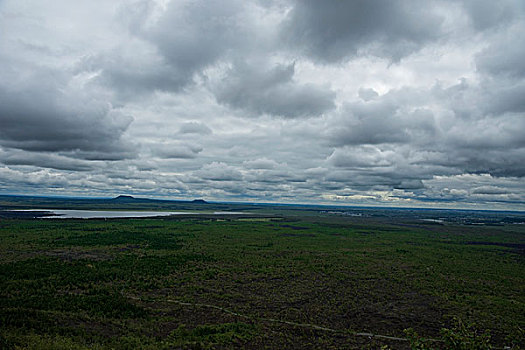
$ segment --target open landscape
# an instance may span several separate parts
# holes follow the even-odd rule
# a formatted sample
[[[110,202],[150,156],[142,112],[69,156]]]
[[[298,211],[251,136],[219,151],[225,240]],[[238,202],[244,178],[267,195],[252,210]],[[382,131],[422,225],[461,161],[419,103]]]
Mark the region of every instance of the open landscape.
[[[525,349],[525,0],[131,0],[0,0],[0,350],[249,349],[315,349],[444,350]]]
[[[525,318],[525,214],[518,212],[475,212],[420,210],[250,205],[244,215],[182,215],[154,218],[86,219],[55,219],[15,217],[6,209],[0,214],[0,282],[0,347],[8,349],[23,348],[45,349],[298,348],[482,349],[524,346],[523,328]],[[193,210],[240,209],[247,205],[200,203],[193,205]],[[24,197],[2,197],[3,209],[21,208]],[[28,205],[59,205],[59,199],[26,198]],[[131,198],[128,203],[115,205],[117,209],[138,208]],[[158,205],[173,208],[188,204],[167,201]],[[466,216],[477,219],[476,223],[462,223]],[[69,208],[83,207],[72,201]]]

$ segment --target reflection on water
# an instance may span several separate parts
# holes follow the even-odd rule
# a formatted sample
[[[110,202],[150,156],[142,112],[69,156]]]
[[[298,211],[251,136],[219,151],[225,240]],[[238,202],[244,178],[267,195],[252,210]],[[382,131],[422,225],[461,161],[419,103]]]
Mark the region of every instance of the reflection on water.
[[[54,215],[43,216],[46,218],[114,218],[137,217],[153,217],[158,216],[181,215],[199,215],[208,214],[221,215],[244,214],[240,212],[215,212],[211,213],[199,212],[155,211],[120,211],[98,210],[69,210],[47,209],[30,209],[26,210],[15,210],[18,211],[48,212]]]

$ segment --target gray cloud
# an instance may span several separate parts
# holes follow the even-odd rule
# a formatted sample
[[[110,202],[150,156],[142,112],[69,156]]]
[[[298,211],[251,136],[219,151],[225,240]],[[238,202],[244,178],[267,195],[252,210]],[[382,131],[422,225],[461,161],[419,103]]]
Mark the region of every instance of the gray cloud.
[[[147,43],[139,43],[127,48],[125,52],[118,52],[122,50],[115,49],[111,52],[102,54],[98,56],[87,57],[80,65],[83,70],[98,71],[97,80],[102,85],[110,86],[115,92],[120,99],[124,101],[136,98],[141,95],[154,93],[156,91],[178,91],[190,82],[192,75],[191,71],[186,71],[182,68],[174,67],[170,64],[161,56]],[[133,50],[133,52],[126,52],[129,50]],[[137,52],[141,54],[132,53]]]
[[[329,143],[334,146],[391,143],[405,143],[415,139],[433,137],[436,132],[434,117],[430,110],[420,109],[409,111],[404,104],[405,94],[412,95],[411,93],[402,91],[398,92],[394,91],[386,95],[367,102],[358,102],[345,105],[337,122],[332,129],[328,130]]]
[[[87,64],[102,68],[100,79],[112,85],[126,98],[149,92],[160,91],[178,92],[192,82],[194,75],[201,74],[203,70],[234,50],[242,50],[246,45],[248,39],[238,33],[247,33],[251,29],[245,22],[250,15],[246,10],[245,2],[235,0],[223,1],[169,1],[163,10],[154,0],[143,0],[122,8],[120,14],[130,33],[136,40],[118,50],[108,52],[93,59]]]
[[[1,152],[0,150],[0,162],[6,165],[29,165],[44,168],[48,168],[60,170],[79,171],[88,171],[93,169],[95,165],[90,162],[84,161],[55,154],[27,152],[19,151],[13,151]]]
[[[270,159],[265,158],[261,158],[259,159],[244,161],[243,163],[245,167],[252,169],[274,169],[280,165],[275,161]]]
[[[388,167],[393,165],[395,154],[393,151],[383,151],[375,147],[369,146],[361,146],[363,147],[353,148],[349,150],[337,149],[327,160],[336,167],[351,168],[365,168]]]
[[[195,172],[194,174],[201,178],[206,180],[217,181],[237,181],[242,180],[242,174],[237,168],[222,162],[212,162],[212,163],[204,165],[201,169]]]
[[[212,130],[207,126],[206,125],[199,122],[193,121],[183,123],[178,131],[183,134],[198,134],[207,135],[212,133]]]
[[[364,0],[354,1],[296,1],[283,28],[283,37],[286,43],[295,47],[314,59],[326,62],[333,62],[359,54],[372,54],[388,58],[395,61],[420,49],[425,43],[439,38],[442,33],[441,27],[443,18],[436,13],[432,13],[432,3],[425,2],[400,0],[392,1]]]
[[[229,49],[238,45],[242,37],[238,35],[239,31],[246,31],[242,29],[243,1],[192,1],[190,2],[169,2],[166,10],[153,28],[147,29],[144,34],[151,40],[156,43],[160,51],[172,66],[179,68],[180,72],[193,72],[200,68],[212,63]]]
[[[133,156],[133,146],[121,138],[123,134],[133,119],[123,114],[113,107],[98,91],[87,92],[78,88],[75,76],[66,71],[43,67],[22,61],[16,62],[0,56],[0,62],[6,64],[0,75],[0,146],[33,151],[67,151],[86,155],[86,158],[105,159],[119,159]],[[24,71],[26,75],[20,75],[18,71]]]
[[[0,5],[3,34],[0,42],[0,193],[111,195],[121,192],[168,198],[205,198],[215,200],[235,200],[397,205],[402,206],[454,206],[494,208],[521,208],[525,202],[525,104],[525,66],[523,62],[524,6],[520,0],[486,1],[413,0],[336,2],[308,1],[170,1],[142,0],[119,4],[95,0],[81,5],[61,0],[52,2],[4,0]]]
[[[189,159],[194,158],[203,150],[201,146],[196,145],[182,144],[163,144],[155,150],[155,154],[162,158],[171,159]]]
[[[482,186],[480,187],[474,188],[471,193],[478,194],[498,195],[504,194],[507,194],[508,192],[507,190],[493,186]]]
[[[422,189],[425,187],[422,180],[420,179],[405,179],[407,180],[402,180],[400,184],[394,186],[395,189],[410,190],[415,190]]]
[[[376,99],[379,95],[374,89],[368,88],[360,88],[358,92],[359,97],[364,101],[366,102]]]
[[[488,0],[465,0],[461,2],[465,8],[476,30],[484,30],[495,27],[500,26],[504,23],[508,22],[518,16],[523,8],[522,2],[518,0],[503,0],[496,2]]]
[[[525,28],[525,23],[519,22],[510,27],[506,27],[501,29],[489,46],[476,55],[476,67],[482,72],[494,75],[501,75],[513,78],[525,78],[525,63],[523,59],[525,52],[525,39],[522,34]]]
[[[448,176],[465,173],[480,174],[490,174],[496,177],[524,177],[525,143],[523,117],[512,103],[520,101],[517,95],[505,94],[505,90],[490,91],[485,87],[470,86],[463,80],[456,86],[445,88],[435,86],[426,91],[394,90],[371,101],[347,104],[331,129],[325,134],[329,144],[337,148],[327,160],[333,167],[352,169],[352,180],[346,180],[354,186],[357,182],[356,177],[366,174],[372,187],[380,183],[397,188],[411,190],[422,188],[422,180],[427,180],[435,176]],[[492,95],[506,95],[507,104],[490,103],[483,100]],[[437,117],[432,112],[419,106],[440,104],[441,111]],[[480,99],[478,103],[472,103],[471,98]]]
[[[492,99],[483,103],[487,106],[485,106],[487,112],[497,114],[501,114],[509,112],[512,113],[520,113],[525,112],[525,102],[522,97],[525,93],[525,79],[516,84],[508,83],[501,87],[496,87],[497,90],[491,91],[487,94],[487,98]],[[491,86],[487,88],[493,88],[496,86]]]
[[[469,200],[469,197],[473,197],[472,201],[476,202],[480,200],[485,201],[490,201],[493,205],[497,202],[504,203],[511,203],[524,204],[525,197],[523,187],[523,182],[515,178],[495,178],[485,174],[481,175],[465,174],[444,178],[435,178],[431,180],[425,181],[427,187],[423,194],[429,201],[438,200],[443,200],[449,202],[453,202]]]
[[[227,73],[226,78],[214,89],[218,101],[233,107],[244,109],[256,114],[268,114],[290,118],[301,117],[318,116],[335,107],[334,103],[335,93],[327,87],[317,86],[310,84],[297,84],[293,80],[295,70],[294,64],[286,65],[278,65],[268,69],[264,67],[240,63]]]

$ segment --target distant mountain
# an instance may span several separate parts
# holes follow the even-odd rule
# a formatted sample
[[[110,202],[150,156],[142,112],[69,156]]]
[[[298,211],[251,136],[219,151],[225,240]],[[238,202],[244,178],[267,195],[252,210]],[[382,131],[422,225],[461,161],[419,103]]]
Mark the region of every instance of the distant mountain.
[[[126,195],[120,195],[114,198],[113,199],[113,200],[120,201],[132,201],[136,199],[132,196]]]
[[[196,199],[192,201],[192,203],[199,204],[207,204],[209,203],[202,199]]]

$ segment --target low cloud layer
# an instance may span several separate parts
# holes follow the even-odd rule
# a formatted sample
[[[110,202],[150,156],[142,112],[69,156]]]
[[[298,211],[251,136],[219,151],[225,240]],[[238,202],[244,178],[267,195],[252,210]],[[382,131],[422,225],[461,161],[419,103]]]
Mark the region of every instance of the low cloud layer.
[[[406,0],[384,1],[171,1],[151,0],[107,2],[99,0],[77,5],[63,0],[51,3],[7,0],[0,2],[0,187],[0,193],[81,195],[86,196],[114,195],[124,193],[163,198],[371,205],[524,209],[525,199],[525,41],[525,6],[519,0],[490,1]]]

